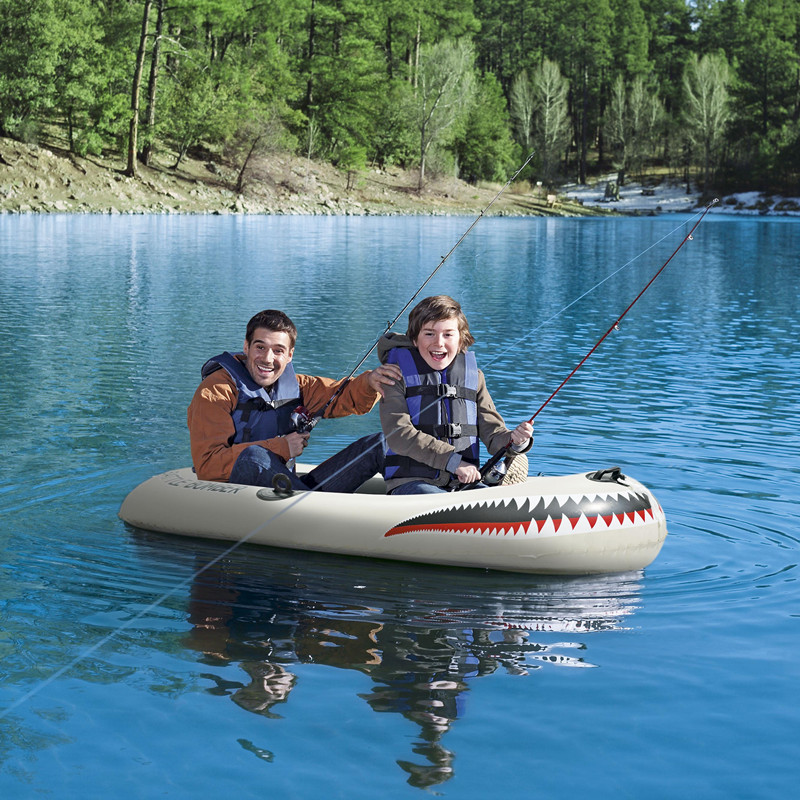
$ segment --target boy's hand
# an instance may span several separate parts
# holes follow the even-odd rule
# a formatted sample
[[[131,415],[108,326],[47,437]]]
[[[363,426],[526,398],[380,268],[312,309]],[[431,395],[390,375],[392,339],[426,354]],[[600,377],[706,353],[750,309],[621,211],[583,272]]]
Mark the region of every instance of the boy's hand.
[[[398,365],[394,364],[384,364],[371,371],[368,375],[368,384],[372,389],[383,397],[385,396],[385,387],[393,385],[397,382],[402,380],[403,376],[402,371]]]
[[[455,474],[460,483],[464,484],[473,483],[481,480],[480,470],[473,465],[463,461],[462,464],[456,469]]]
[[[533,424],[526,421],[519,424],[511,433],[511,443],[516,449],[520,449],[527,444],[528,440],[533,436]]]

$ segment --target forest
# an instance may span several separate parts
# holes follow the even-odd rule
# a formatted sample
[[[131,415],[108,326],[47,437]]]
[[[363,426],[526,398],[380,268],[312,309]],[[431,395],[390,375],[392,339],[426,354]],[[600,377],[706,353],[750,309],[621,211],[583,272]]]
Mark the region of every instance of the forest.
[[[505,180],[533,153],[523,177],[553,187],[566,180],[582,182],[602,170],[617,170],[620,180],[661,170],[710,192],[745,188],[796,193],[800,161],[800,0],[348,0],[0,0],[0,135],[31,143],[55,138],[76,155],[119,153],[131,177],[156,154],[177,168],[188,153],[208,152],[234,166],[240,192],[277,151],[324,160],[355,174],[369,165],[397,165],[418,171],[420,188],[435,174],[452,174],[470,182]]]

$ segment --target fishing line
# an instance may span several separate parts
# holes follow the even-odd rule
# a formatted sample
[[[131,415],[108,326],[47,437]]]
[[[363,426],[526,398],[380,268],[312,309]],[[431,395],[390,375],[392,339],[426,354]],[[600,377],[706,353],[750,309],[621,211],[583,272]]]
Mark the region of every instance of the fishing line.
[[[120,632],[160,605],[176,591],[194,580],[206,570],[227,556],[249,540],[260,530],[301,501],[311,491],[302,494],[292,503],[234,544],[206,565],[154,601],[146,608],[108,634],[24,695],[5,709],[0,712],[0,720],[56,680],[74,666],[81,662]],[[435,275],[502,194],[533,158],[533,151],[521,166],[495,195],[448,252],[441,259],[439,263],[406,304],[378,337],[317,415],[317,419],[321,418],[341,393],[375,348],[380,340],[396,323]],[[326,480],[332,479],[366,453],[362,453]],[[313,490],[318,491],[325,481]],[[316,420],[311,420],[311,428]]]
[[[505,349],[483,362],[486,367],[490,365],[556,319],[566,311],[589,295],[606,282],[634,263],[651,250],[672,236],[678,231],[690,224],[696,217],[706,213],[700,210],[692,217],[668,232],[617,269],[608,275],[582,294],[577,297],[551,316],[513,342]]]
[[[287,495],[286,499],[291,501],[278,512],[266,520],[187,577],[179,582],[129,619],[118,625],[111,631],[13,702],[0,711],[0,721],[42,691],[121,633],[159,607],[179,590],[190,585],[202,574],[228,557],[240,547],[248,542],[259,532],[291,510],[308,497],[317,492],[330,481],[350,468],[361,458],[379,445],[375,444],[353,458],[315,487],[308,491],[298,492],[295,498],[291,499],[292,495]]]
[[[697,220],[687,234],[639,293],[616,319],[609,328],[559,385],[539,407],[527,421],[532,424],[538,415],[560,391],[614,330],[619,330],[619,324],[636,303],[670,263],[687,241],[692,240],[694,232],[710,210],[719,200],[714,198],[704,209]],[[481,476],[485,475],[509,452],[510,444],[488,459],[481,469]],[[470,484],[462,484],[456,487],[456,491],[468,488]]]
[[[393,319],[388,322],[386,328],[374,341],[370,347],[346,377],[337,391],[328,401],[316,416],[321,419],[327,410],[338,397],[355,374],[362,366],[377,346],[381,338],[389,332],[446,262],[498,199],[515,180],[533,158],[536,151],[532,151],[524,162],[495,195],[484,209],[480,211],[478,215],[451,248],[441,259],[437,265]]]
[[[285,514],[332,479],[351,467],[360,458],[378,445],[371,448],[356,456],[311,491],[302,492],[282,509],[183,580],[179,582],[129,619],[122,623],[9,705],[0,711],[0,721],[28,701],[125,630],[160,606],[180,589],[188,586],[209,569],[222,561],[244,544],[250,541],[254,535]],[[340,394],[344,387],[376,347],[379,339],[390,330],[478,222],[533,157],[533,152],[524,163],[480,213],[461,237],[440,262],[408,302],[376,340],[361,360],[346,378],[336,394]],[[688,239],[710,208],[713,202],[706,209],[688,235],[642,291],[617,320],[611,328],[530,419],[531,422],[610,333]],[[493,457],[492,467],[506,454],[508,447]],[[321,416],[337,395],[333,395],[322,411]],[[578,298],[558,314],[582,298]],[[459,488],[468,488],[468,484]]]
[[[687,241],[692,240],[694,232],[708,212],[718,200],[714,199],[704,210],[689,232],[663,264],[620,315],[615,320],[610,327],[561,383],[531,416],[528,421],[533,422],[535,418],[549,403],[612,332],[619,329],[619,324],[636,303],[664,270]]]
[[[378,445],[374,445],[357,456],[323,481],[315,489],[300,493],[283,508],[187,577],[179,582],[129,619],[118,625],[114,629],[31,689],[8,706],[0,711],[0,720],[38,694],[71,669],[83,661],[119,634],[159,607],[179,590],[191,585],[202,574],[228,557],[242,545],[247,543],[259,532],[289,511],[328,482],[352,466],[359,459]]]
[[[0,720],[43,690],[75,666],[83,661],[119,634],[160,606],[180,589],[189,586],[202,574],[226,558],[243,544],[247,543],[253,536],[273,521],[279,518],[304,499],[310,492],[304,492],[293,501],[256,528],[181,581],[126,621],[120,624],[69,662],[17,699],[4,709],[0,710]],[[356,459],[350,465],[346,465],[337,474],[351,465]]]

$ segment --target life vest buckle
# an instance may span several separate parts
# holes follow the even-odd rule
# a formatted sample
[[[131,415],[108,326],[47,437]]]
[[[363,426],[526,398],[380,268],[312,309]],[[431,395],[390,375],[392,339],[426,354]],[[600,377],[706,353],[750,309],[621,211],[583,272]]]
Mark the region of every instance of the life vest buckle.
[[[458,397],[458,386],[453,384],[439,384],[437,387],[437,397],[444,398],[454,398]]]

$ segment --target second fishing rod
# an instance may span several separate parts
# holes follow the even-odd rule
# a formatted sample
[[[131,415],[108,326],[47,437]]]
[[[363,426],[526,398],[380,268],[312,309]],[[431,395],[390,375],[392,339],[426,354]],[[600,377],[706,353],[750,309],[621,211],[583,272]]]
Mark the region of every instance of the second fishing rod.
[[[536,418],[586,362],[612,332],[619,329],[619,325],[622,320],[661,274],[685,244],[692,240],[694,232],[714,205],[718,203],[718,199],[713,199],[705,208],[689,231],[662,265],[625,309],[614,321],[609,328],[556,388],[538,408],[527,421],[532,425]],[[496,483],[502,480],[502,471],[498,469],[498,465],[509,454],[511,447],[510,443],[490,457],[480,469],[481,479],[492,483]],[[464,490],[476,484],[459,484],[453,489],[456,491]]]

